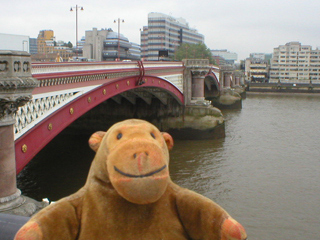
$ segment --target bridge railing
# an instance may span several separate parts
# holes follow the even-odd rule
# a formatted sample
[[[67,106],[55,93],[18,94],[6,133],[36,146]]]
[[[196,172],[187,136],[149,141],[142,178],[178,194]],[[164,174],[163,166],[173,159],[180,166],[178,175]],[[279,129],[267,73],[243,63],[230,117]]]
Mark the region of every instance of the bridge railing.
[[[132,62],[82,62],[60,63],[32,63],[32,76],[40,81],[40,87],[44,87],[76,83],[80,83],[100,80],[113,79],[118,79],[122,77],[135,76],[142,78],[147,75],[155,75],[160,76],[175,85],[183,93],[183,78],[182,74],[184,66],[183,62],[147,62],[136,61]]]
[[[57,73],[61,73],[83,71],[111,70],[130,70],[135,69],[139,70],[139,65],[137,61],[131,62],[81,62],[59,63],[32,63],[32,74],[35,75],[42,74]],[[183,62],[142,62],[145,70],[148,70],[164,68],[172,68],[183,67]]]

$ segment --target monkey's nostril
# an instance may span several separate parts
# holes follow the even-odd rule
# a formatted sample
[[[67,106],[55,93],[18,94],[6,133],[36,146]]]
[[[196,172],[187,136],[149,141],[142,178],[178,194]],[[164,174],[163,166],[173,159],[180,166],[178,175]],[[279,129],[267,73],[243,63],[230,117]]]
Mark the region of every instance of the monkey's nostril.
[[[133,156],[135,159],[137,156],[136,152]]]
[[[144,153],[148,156],[149,155],[148,152],[146,152]]]

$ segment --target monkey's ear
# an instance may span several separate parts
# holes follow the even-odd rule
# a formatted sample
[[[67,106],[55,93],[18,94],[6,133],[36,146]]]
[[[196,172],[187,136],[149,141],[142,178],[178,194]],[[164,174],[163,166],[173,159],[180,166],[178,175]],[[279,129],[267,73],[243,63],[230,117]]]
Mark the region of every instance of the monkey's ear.
[[[99,150],[100,144],[106,132],[100,131],[98,131],[91,135],[91,137],[90,137],[88,142],[90,147],[93,151],[97,152],[98,148]]]
[[[173,148],[174,143],[173,139],[170,134],[169,134],[165,132],[161,132],[162,135],[165,141],[169,151],[170,150]]]

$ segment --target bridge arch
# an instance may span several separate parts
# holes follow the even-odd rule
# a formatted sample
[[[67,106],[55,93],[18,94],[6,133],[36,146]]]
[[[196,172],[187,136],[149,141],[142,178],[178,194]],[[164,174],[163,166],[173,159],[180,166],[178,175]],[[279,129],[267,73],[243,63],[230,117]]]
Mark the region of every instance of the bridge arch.
[[[211,98],[218,97],[220,94],[220,84],[218,79],[215,74],[211,69],[208,74],[205,76],[204,81],[205,86],[204,89],[204,94],[205,98]]]
[[[36,154],[49,143],[52,139],[73,122],[87,112],[103,102],[111,98],[116,101],[123,97],[133,104],[135,104],[136,99],[139,98],[143,99],[147,104],[151,104],[151,98],[158,98],[165,106],[168,99],[171,98],[183,106],[184,102],[184,98],[183,94],[175,85],[163,78],[155,76],[144,75],[143,77],[131,76],[118,79],[99,85],[92,90],[83,94],[77,98],[60,108],[45,119],[36,125],[26,133],[18,138],[15,142],[15,149],[17,173],[19,173]]]

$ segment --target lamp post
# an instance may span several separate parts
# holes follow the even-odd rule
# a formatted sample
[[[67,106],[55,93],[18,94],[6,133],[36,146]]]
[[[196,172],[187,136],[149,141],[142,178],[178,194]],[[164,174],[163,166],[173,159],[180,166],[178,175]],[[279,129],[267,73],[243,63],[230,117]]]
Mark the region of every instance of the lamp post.
[[[118,21],[118,55],[116,60],[119,61],[120,61],[120,22],[124,23],[124,20],[119,18],[116,20],[114,20],[114,23],[117,23]]]
[[[76,5],[75,7],[71,7],[70,10],[71,11],[73,11],[74,8],[76,11],[76,56],[78,59],[78,9],[80,9],[82,11],[85,9],[81,6]]]

